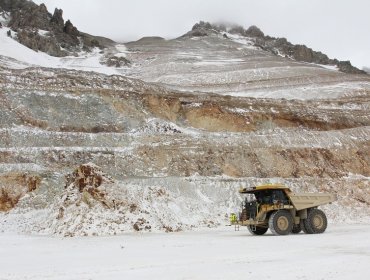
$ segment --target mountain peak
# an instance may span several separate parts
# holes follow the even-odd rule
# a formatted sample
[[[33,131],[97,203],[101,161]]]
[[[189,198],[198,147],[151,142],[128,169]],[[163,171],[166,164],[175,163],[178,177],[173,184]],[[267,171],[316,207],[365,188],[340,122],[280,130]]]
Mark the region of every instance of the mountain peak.
[[[10,14],[10,19],[7,26],[16,34],[15,38],[20,43],[36,51],[42,51],[52,56],[61,57],[77,53],[82,50],[89,51],[95,47],[104,48],[109,40],[102,38],[92,36],[78,31],[77,27],[74,26],[70,20],[64,21],[63,16],[63,10],[56,8],[53,14],[49,13],[45,4],[37,5],[31,1],[23,0],[0,0],[0,8]]]
[[[194,24],[190,32],[187,33],[187,35],[198,36],[205,36],[217,33],[228,32],[232,34],[236,34],[247,37],[252,37],[256,38],[265,36],[264,34],[257,26],[253,25],[246,29],[245,30],[243,26],[234,24],[228,24],[230,25],[224,24],[212,23],[204,21],[199,21],[198,23]]]
[[[215,35],[223,35],[223,38],[229,39],[228,33],[248,38],[254,43],[254,46],[258,47],[275,55],[284,56],[284,57],[298,61],[332,66],[336,66],[341,72],[353,74],[366,74],[366,72],[353,66],[350,61],[340,61],[336,59],[331,59],[325,54],[319,51],[315,51],[303,44],[292,44],[285,38],[275,38],[264,34],[264,33],[261,29],[254,25],[253,25],[246,29],[240,25],[213,24],[205,21],[201,21],[193,26],[191,31],[182,36],[185,37],[205,37]]]
[[[208,36],[212,34],[217,34],[219,30],[218,29],[216,25],[212,25],[211,23],[203,21],[199,21],[201,22],[194,24],[191,30],[192,31],[187,32],[183,37],[203,37]]]
[[[192,31],[204,29],[209,30],[211,30],[215,28],[208,22],[200,21],[200,22],[195,24],[192,28]]]

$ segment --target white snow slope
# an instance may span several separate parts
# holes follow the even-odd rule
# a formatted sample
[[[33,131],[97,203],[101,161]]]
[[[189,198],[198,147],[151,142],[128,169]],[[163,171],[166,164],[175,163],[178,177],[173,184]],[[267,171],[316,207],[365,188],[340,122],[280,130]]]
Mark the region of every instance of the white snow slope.
[[[369,266],[370,260],[370,225],[334,226],[330,224],[326,233],[315,235],[302,234],[285,236],[272,236],[269,232],[264,236],[252,236],[243,228],[235,233],[233,226],[211,230],[195,232],[148,234],[128,234],[111,237],[66,238],[13,235],[0,235],[0,279],[14,280],[19,279],[39,280],[48,279],[61,280],[108,279],[172,279],[272,279],[276,280],[303,279],[317,280],[322,279],[365,279],[370,270]]]
[[[340,72],[334,67],[308,63],[304,63],[272,55],[252,45],[250,39],[229,34],[231,39],[225,41],[220,34],[201,39],[175,39],[160,43],[155,42],[147,46],[140,41],[117,45],[103,51],[97,48],[90,52],[80,52],[78,56],[58,57],[53,57],[41,52],[34,51],[19,43],[14,39],[7,36],[9,28],[3,27],[0,31],[0,65],[14,69],[23,69],[29,67],[43,67],[61,69],[70,69],[100,73],[110,75],[121,75],[138,79],[148,82],[159,83],[167,87],[182,91],[188,91],[205,92],[242,97],[300,99],[322,99],[361,95],[370,88],[370,80],[362,75],[347,76]],[[110,56],[125,57],[133,64],[129,67],[123,66],[119,68],[109,67],[102,62]],[[14,38],[16,33],[12,32]]]
[[[94,49],[91,53],[85,52],[79,53],[77,58],[73,56],[58,58],[60,57],[54,57],[42,52],[37,52],[21,44],[6,34],[9,29],[5,27],[0,29],[0,61],[1,65],[14,69],[23,69],[29,67],[39,67],[37,66],[52,68],[59,68],[72,69],[86,71],[91,71],[111,75],[119,73],[114,68],[99,64],[103,56],[98,48]],[[13,37],[16,34],[12,33]]]

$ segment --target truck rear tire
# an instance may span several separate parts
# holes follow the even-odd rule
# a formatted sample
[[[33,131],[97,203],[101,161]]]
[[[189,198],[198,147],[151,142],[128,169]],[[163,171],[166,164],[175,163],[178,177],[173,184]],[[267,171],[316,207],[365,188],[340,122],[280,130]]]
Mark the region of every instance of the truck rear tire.
[[[273,213],[272,213],[269,219],[269,227],[271,231],[274,235],[287,235],[292,232],[293,224],[293,218],[289,211],[283,210],[279,210]]]
[[[291,233],[296,234],[300,233],[302,230],[301,225],[299,224],[294,224],[292,229]]]
[[[303,219],[305,220],[301,220],[300,224],[302,229],[304,233],[308,234],[312,234],[314,233],[310,226],[309,227],[308,219]]]
[[[319,209],[311,209],[308,213],[308,218],[307,216],[306,222],[309,226],[313,233],[317,234],[325,232],[325,231],[327,227],[327,219],[325,213]]]
[[[262,235],[266,233],[268,229],[268,228],[256,226],[254,231],[252,228],[255,228],[249,225],[247,227],[249,232],[254,235]]]

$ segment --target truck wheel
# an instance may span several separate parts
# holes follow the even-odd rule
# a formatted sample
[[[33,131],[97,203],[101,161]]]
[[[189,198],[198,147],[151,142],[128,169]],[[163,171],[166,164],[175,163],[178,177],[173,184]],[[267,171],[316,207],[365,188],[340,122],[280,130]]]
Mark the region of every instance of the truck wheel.
[[[276,235],[285,235],[289,234],[292,230],[293,226],[293,218],[289,211],[283,210],[279,210],[273,213],[272,213],[269,219],[269,227],[272,233]]]
[[[300,233],[302,230],[301,225],[299,224],[294,224],[292,229],[291,233],[296,234]]]
[[[301,228],[302,229],[304,233],[308,234],[312,234],[314,233],[310,226],[309,227],[308,219],[303,219],[305,220],[301,220],[300,224]]]
[[[318,209],[311,209],[313,210],[309,211],[308,216],[306,220],[309,225],[309,226],[312,230],[312,233],[316,233],[316,234],[325,232],[325,231],[327,227],[327,220],[326,216],[324,212]]]
[[[256,226],[255,229],[256,230],[252,230],[255,228],[249,225],[247,227],[249,232],[254,235],[262,235],[266,233],[268,229],[268,228]]]

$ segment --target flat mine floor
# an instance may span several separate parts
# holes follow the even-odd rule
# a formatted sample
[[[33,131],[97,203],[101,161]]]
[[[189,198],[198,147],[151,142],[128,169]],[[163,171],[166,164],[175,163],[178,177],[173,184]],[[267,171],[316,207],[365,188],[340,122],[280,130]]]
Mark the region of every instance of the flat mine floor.
[[[0,234],[0,279],[137,279],[252,279],[256,277],[260,279],[359,279],[370,272],[370,224],[366,225],[330,225],[324,234],[314,235],[303,234],[284,236],[273,236],[269,231],[263,236],[251,236],[244,227],[235,232],[233,227],[222,227],[215,229],[188,232],[170,233],[133,233],[108,237],[89,237],[65,238],[46,236],[33,236]]]

